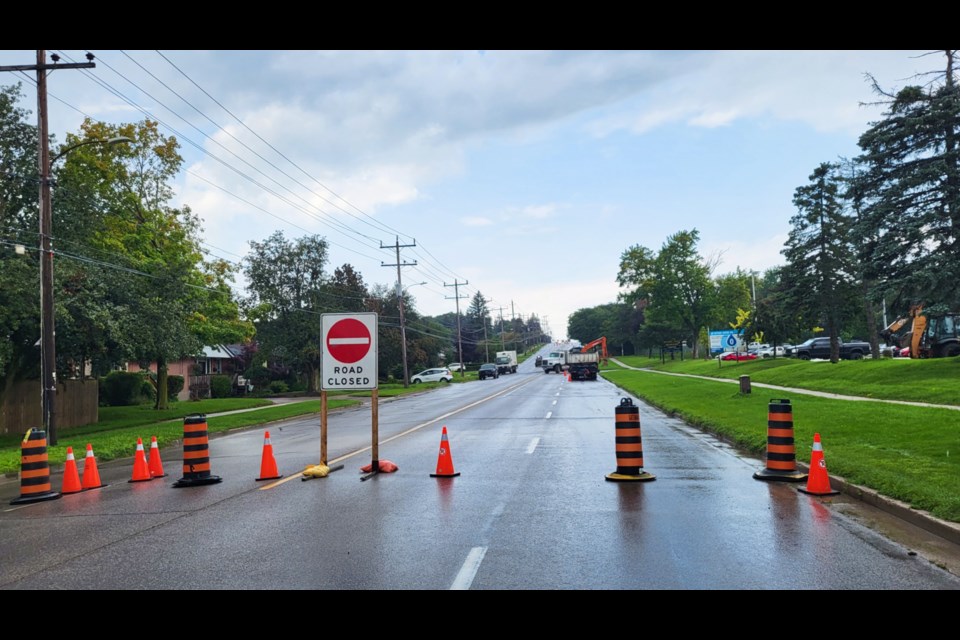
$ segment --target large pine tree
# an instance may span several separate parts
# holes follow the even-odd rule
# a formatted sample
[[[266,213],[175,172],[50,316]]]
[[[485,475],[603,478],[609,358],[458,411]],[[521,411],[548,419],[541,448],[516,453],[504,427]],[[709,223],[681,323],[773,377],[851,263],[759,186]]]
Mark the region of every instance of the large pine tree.
[[[849,302],[855,298],[857,274],[850,234],[852,219],[845,215],[843,203],[839,193],[839,183],[836,164],[823,163],[810,175],[810,183],[795,189],[794,201],[798,213],[791,218],[792,228],[782,252],[788,262],[785,275],[794,300],[801,301],[801,314],[824,323],[831,341],[831,362],[839,361],[839,333],[844,321],[848,316]]]
[[[863,154],[857,160],[866,170],[863,176],[864,192],[869,194],[864,203],[863,216],[864,235],[871,239],[869,259],[873,271],[879,276],[874,295],[885,298],[890,306],[903,310],[916,301],[952,306],[960,303],[960,85],[957,81],[957,50],[945,50],[946,66],[944,70],[924,75],[924,85],[910,85],[895,93],[883,91],[874,81],[874,88],[888,107],[882,120],[872,125],[859,139]]]

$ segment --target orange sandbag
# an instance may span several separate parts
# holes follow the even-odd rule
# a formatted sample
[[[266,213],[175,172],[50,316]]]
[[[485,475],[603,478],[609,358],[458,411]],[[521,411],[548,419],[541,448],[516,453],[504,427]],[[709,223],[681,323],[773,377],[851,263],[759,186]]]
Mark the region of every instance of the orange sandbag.
[[[398,466],[394,463],[388,460],[380,460],[378,463],[378,470],[382,473],[390,473],[398,471]],[[361,472],[369,473],[373,470],[372,463],[361,467]]]

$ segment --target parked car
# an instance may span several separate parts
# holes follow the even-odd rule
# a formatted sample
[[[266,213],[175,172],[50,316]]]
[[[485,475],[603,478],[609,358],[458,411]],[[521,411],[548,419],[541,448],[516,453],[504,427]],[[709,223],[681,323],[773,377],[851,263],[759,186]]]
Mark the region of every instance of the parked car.
[[[753,360],[757,359],[757,355],[749,352],[745,353],[741,352],[728,352],[720,355],[720,360],[725,361],[738,361]]]
[[[766,358],[775,356],[778,357],[783,357],[787,354],[784,346],[779,346],[779,345],[775,347],[769,346],[763,349],[760,349],[757,354],[761,358]]]
[[[487,363],[480,366],[478,371],[478,375],[480,380],[487,378],[492,378],[494,379],[498,378],[500,374],[497,365],[492,363]]]
[[[438,368],[428,369],[416,374],[411,377],[411,382],[414,384],[429,382],[436,382],[447,383],[453,380],[452,372],[448,368],[444,367],[445,368]]]
[[[461,363],[451,363],[447,368],[452,372],[459,372],[464,369],[464,365]]]

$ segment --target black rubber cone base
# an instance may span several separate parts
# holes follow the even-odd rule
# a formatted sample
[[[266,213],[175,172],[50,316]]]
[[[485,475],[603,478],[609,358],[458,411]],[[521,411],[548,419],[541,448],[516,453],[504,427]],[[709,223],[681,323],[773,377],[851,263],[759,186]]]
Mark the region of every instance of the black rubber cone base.
[[[12,505],[27,504],[37,502],[61,498],[61,494],[58,492],[48,492],[46,493],[22,496],[9,502]]]
[[[185,477],[176,482],[172,486],[175,488],[189,487],[213,484],[221,482],[223,478],[211,475],[206,477],[198,478],[187,478]]]
[[[460,472],[453,472],[455,473],[447,474],[440,474],[434,473],[428,474],[431,476],[429,477],[440,478],[449,478],[456,477],[460,476]]]
[[[797,490],[808,495],[815,496],[828,496],[837,495],[841,493],[836,490],[830,490],[826,492],[820,492],[810,491],[803,487],[799,487]]]
[[[808,478],[808,474],[797,471],[783,471],[764,469],[753,474],[754,478],[759,480],[770,481],[799,482],[805,482]]]

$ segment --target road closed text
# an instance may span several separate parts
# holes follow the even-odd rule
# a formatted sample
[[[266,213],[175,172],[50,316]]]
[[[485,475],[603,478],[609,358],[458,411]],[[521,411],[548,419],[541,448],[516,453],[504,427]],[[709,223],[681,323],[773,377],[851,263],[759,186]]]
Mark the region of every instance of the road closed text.
[[[328,377],[326,381],[328,387],[362,386],[365,387],[370,385],[371,381],[369,377],[363,375],[363,366],[334,366],[332,376]]]

